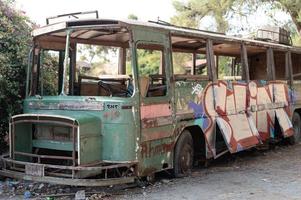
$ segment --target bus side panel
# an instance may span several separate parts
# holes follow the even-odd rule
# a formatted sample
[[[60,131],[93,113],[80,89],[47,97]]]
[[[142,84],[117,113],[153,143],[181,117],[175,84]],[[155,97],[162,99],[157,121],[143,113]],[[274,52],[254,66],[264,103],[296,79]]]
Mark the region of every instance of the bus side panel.
[[[208,147],[207,157],[216,156],[215,141],[216,135],[214,127],[217,121],[217,126],[221,131],[228,146],[230,152],[234,153],[249,148],[258,144],[275,136],[275,125],[276,113],[278,113],[278,122],[282,130],[284,136],[286,137],[291,135],[291,124],[285,120],[289,119],[290,113],[286,111],[288,101],[285,97],[289,94],[283,94],[283,92],[287,93],[286,84],[281,82],[276,88],[274,85],[267,82],[257,82],[253,81],[248,84],[243,82],[219,81],[216,83],[209,83],[203,91],[202,95],[197,95],[201,98],[196,102],[190,102],[189,105],[194,111],[194,117],[198,119],[199,125],[202,129],[205,135]],[[274,91],[282,94],[277,97],[274,102]],[[283,116],[279,115],[280,111],[275,109],[280,109]],[[276,101],[282,101],[280,103]]]
[[[205,108],[203,101],[203,96],[205,95],[206,91],[205,91],[207,87],[210,82],[205,80],[203,81],[175,81],[175,93],[176,111],[177,121],[184,121],[188,122],[189,120],[193,121],[191,125],[196,125],[200,127],[204,136],[206,143],[206,157],[209,158],[213,157],[215,154],[215,118],[210,116],[207,112],[214,113],[213,116],[215,115],[215,112],[213,104],[213,96],[211,96],[211,99],[208,99],[208,103],[212,103]],[[176,132],[179,134],[182,132],[178,131]],[[186,126],[190,126],[187,123]],[[209,91],[210,94],[212,91]]]
[[[163,169],[167,169],[172,167],[173,158],[172,153],[174,146],[174,139],[170,137],[165,138],[146,141],[140,143],[141,145],[141,162],[139,163],[138,174],[140,176],[146,176],[151,174],[151,173],[159,171]]]

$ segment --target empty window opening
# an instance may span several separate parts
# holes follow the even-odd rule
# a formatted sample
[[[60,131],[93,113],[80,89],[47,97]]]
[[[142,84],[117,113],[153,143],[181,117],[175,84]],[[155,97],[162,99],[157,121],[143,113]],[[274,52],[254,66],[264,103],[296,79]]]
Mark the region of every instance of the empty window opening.
[[[123,58],[122,55],[124,49],[117,47],[96,45],[84,44],[78,44],[77,47],[76,75],[79,88],[79,95],[84,96],[103,96],[124,97],[128,97],[132,96],[133,90],[131,74],[132,74],[131,68],[129,51],[125,49],[125,57]],[[124,63],[123,59],[125,59]]]
[[[266,52],[262,52],[264,53],[252,54],[248,56],[249,60],[250,80],[268,80],[267,65],[267,57]]]
[[[139,44],[137,47],[137,56],[138,72],[140,89],[140,93],[142,97],[154,97],[165,96],[167,92],[166,77],[165,72],[164,51],[164,47],[160,45],[154,44]]]

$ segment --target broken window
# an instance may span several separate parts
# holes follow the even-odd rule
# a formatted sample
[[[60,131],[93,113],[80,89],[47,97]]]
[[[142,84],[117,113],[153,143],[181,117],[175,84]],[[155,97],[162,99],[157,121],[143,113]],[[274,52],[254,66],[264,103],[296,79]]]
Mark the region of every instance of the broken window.
[[[218,79],[221,80],[242,80],[242,68],[241,64],[240,59],[239,57],[225,56],[216,56],[217,75]]]
[[[177,52],[173,52],[173,57],[172,55],[173,61],[173,71],[175,75],[179,74],[183,75],[187,75],[192,74],[193,66],[193,54],[191,53]]]
[[[39,56],[39,62],[40,68],[38,68],[38,81],[39,83],[37,87],[37,94],[43,96],[54,96],[59,94],[59,63],[60,55],[59,51],[47,50],[41,50]]]
[[[220,80],[243,80],[246,78],[245,77],[241,62],[241,45],[238,43],[227,43],[213,42],[214,59],[216,70],[217,78]]]
[[[142,97],[152,97],[165,96],[167,92],[167,89],[165,71],[164,57],[163,55],[164,47],[160,45],[155,45],[139,44],[137,47],[137,54],[138,74],[139,78],[140,92]]]
[[[122,58],[120,54],[122,54],[122,49],[117,47],[96,45],[84,44],[77,44],[77,52],[76,71],[78,83],[79,91],[80,96],[106,96],[127,97],[132,96],[133,90],[131,76],[126,74],[131,74],[131,66],[128,67],[119,65],[126,65],[122,63]],[[128,59],[128,62],[130,62],[130,55]],[[125,51],[128,53],[130,51]]]
[[[262,52],[257,52],[252,53],[248,51],[249,64],[250,76],[250,80],[268,80],[267,58],[267,54],[265,50]]]
[[[275,79],[278,80],[286,80],[287,76],[286,78],[286,52],[282,51],[275,51],[274,49],[274,54],[275,70],[275,77],[276,75]]]
[[[206,54],[197,53],[195,54],[194,67],[194,75],[199,75],[208,76],[208,68]]]

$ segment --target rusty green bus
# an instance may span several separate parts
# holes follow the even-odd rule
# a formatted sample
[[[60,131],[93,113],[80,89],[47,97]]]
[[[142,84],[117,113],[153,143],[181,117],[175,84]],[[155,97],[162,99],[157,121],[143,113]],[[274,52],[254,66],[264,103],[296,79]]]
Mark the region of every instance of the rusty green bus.
[[[99,19],[77,19],[49,24],[33,31],[33,46],[31,51],[27,74],[26,98],[24,102],[24,113],[10,118],[9,143],[10,147],[9,154],[1,157],[3,165],[0,174],[9,177],[60,184],[77,185],[101,186],[134,182],[137,178],[150,176],[159,171],[172,170],[176,177],[188,175],[196,161],[204,161],[217,158],[227,152],[234,153],[272,142],[283,140],[295,143],[300,141],[301,115],[301,49],[287,44],[285,40],[247,39],[211,32],[174,26],[160,22],[146,22]]]

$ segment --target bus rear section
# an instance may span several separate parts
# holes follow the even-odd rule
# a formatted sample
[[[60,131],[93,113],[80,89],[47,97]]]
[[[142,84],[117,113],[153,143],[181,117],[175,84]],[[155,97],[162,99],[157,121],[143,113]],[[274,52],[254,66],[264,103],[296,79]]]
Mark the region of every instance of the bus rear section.
[[[198,40],[193,37],[175,35],[171,37],[174,49],[174,71],[178,71],[175,60],[181,56],[191,59],[190,66],[186,66],[187,71],[174,75],[175,84],[176,114],[178,118],[180,131],[178,133],[180,138],[184,130],[189,131],[193,139],[194,158],[203,160],[213,158],[217,158],[227,152],[234,153],[264,144],[279,141],[285,138],[292,142],[296,135],[300,135],[300,123],[295,121],[293,116],[299,116],[299,90],[293,84],[293,69],[297,69],[296,57],[292,56],[290,47],[271,43],[264,45],[255,42],[225,41],[211,39]],[[196,46],[201,46],[196,50]]]

